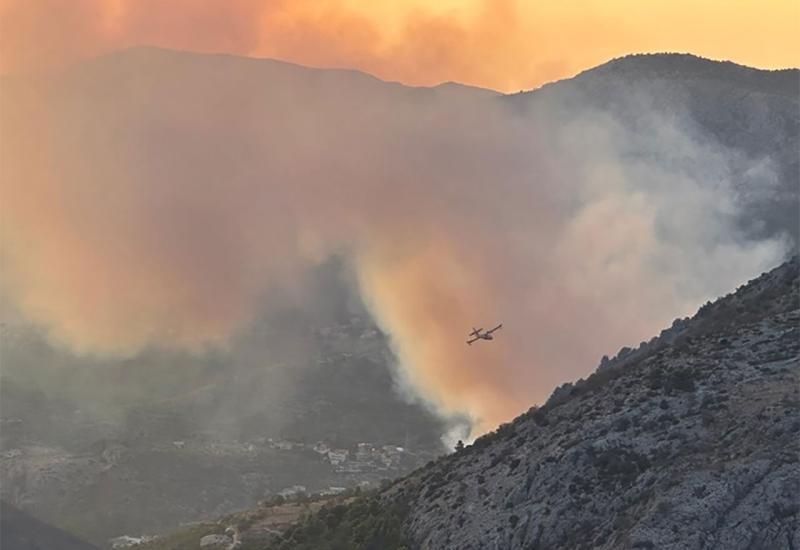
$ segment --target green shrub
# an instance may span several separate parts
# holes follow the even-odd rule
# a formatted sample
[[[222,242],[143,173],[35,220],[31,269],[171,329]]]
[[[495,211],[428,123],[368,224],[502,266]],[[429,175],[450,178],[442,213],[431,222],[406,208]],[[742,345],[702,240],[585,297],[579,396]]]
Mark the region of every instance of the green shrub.
[[[391,550],[409,547],[410,543],[405,534],[404,525],[410,508],[404,499],[382,502],[375,496],[364,496],[346,505],[338,504],[325,506],[316,514],[308,516],[286,532],[283,541],[271,547],[276,550]]]

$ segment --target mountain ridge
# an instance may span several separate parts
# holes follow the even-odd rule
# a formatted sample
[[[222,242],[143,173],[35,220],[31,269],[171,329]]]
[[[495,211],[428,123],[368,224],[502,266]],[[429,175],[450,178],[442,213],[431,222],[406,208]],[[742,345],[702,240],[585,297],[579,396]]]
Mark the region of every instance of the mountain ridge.
[[[667,52],[663,53],[633,54],[614,58],[600,65],[579,72],[573,79],[580,79],[611,74],[629,76],[640,78],[660,78],[679,75],[675,70],[680,68],[680,77],[694,76],[722,80],[735,78],[739,80],[745,79],[753,81],[759,78],[758,87],[765,90],[773,90],[777,84],[781,88],[793,84],[795,93],[800,86],[800,69],[795,67],[776,69],[766,69],[753,67],[727,60],[716,60],[689,53]]]
[[[386,84],[401,86],[405,88],[428,90],[453,87],[484,93],[488,96],[528,94],[564,82],[612,72],[636,74],[641,78],[656,76],[671,65],[683,63],[682,71],[697,75],[709,76],[709,69],[716,76],[744,75],[757,76],[770,75],[776,79],[794,79],[796,87],[800,86],[800,67],[791,67],[772,69],[759,68],[728,60],[717,60],[686,52],[633,53],[615,57],[597,65],[583,69],[571,76],[566,76],[520,92],[501,92],[488,88],[450,80],[430,85],[410,85],[397,80],[384,79],[362,70],[342,67],[317,67],[296,62],[267,57],[257,57],[217,52],[197,52],[147,45],[137,45],[108,52],[75,63],[60,72],[68,72],[84,65],[103,63],[121,58],[159,55],[187,59],[197,58],[214,59],[267,65],[311,72],[326,72],[356,75]],[[3,75],[3,78],[15,78],[19,75]]]

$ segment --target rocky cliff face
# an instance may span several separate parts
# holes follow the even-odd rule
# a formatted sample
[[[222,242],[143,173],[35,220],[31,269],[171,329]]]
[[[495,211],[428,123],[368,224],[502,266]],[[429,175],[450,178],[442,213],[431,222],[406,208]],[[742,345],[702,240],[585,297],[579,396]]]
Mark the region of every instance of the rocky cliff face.
[[[714,303],[703,306],[694,318],[680,323],[681,329],[627,361],[605,366],[587,379],[561,388],[543,407],[533,409],[457,453],[445,457],[388,488],[375,500],[400,512],[411,547],[423,549],[553,549],[557,548],[774,549],[800,547],[798,520],[800,485],[800,364],[800,302],[797,257]],[[302,526],[288,536],[283,548],[313,547]],[[383,535],[378,527],[372,538],[354,533],[355,547],[367,548]]]

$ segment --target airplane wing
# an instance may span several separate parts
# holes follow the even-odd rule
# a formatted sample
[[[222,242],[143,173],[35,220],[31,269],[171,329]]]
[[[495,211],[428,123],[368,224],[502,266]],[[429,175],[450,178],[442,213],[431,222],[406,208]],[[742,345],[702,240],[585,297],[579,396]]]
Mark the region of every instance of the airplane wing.
[[[469,345],[474,342],[481,339],[482,338],[476,337],[475,338],[468,340],[465,342]]]
[[[490,334],[499,329],[504,325],[500,324],[499,325],[490,330],[486,332],[486,334]]]

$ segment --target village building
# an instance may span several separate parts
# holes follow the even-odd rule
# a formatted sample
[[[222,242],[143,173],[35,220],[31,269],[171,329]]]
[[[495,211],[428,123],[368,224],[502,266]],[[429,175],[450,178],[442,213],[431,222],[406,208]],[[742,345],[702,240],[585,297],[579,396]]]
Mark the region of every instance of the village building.
[[[345,449],[331,449],[327,455],[328,459],[333,466],[337,466],[344,463],[348,460],[349,456],[349,451]]]

